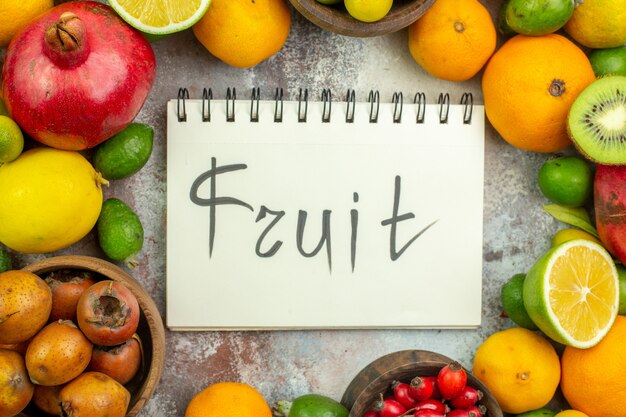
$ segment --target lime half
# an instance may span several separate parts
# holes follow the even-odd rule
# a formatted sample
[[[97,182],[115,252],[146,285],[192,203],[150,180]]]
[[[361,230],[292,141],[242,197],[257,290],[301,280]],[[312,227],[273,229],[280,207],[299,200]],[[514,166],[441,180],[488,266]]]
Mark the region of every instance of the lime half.
[[[530,269],[524,281],[523,292],[523,301],[529,315],[535,324],[550,338],[560,343],[579,348],[588,348],[598,343],[610,329],[618,312],[619,302],[619,286],[618,273],[614,262],[609,253],[600,245],[589,240],[575,239],[548,250]]]
[[[212,0],[108,0],[111,7],[129,24],[135,28],[147,34],[160,35],[165,35],[181,31],[190,27],[198,21],[206,12]]]
[[[22,152],[24,144],[24,137],[18,125],[10,118],[0,114],[0,165],[10,162],[16,159]]]

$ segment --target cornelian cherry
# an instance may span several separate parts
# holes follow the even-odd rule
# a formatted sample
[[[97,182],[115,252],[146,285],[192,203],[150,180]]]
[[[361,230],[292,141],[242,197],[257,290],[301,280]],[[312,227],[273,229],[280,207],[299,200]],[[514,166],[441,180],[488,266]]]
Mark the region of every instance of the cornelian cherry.
[[[451,399],[459,395],[467,384],[467,374],[461,365],[457,362],[452,362],[442,368],[438,374],[437,379],[437,385],[440,392],[444,399]]]
[[[409,385],[409,395],[417,401],[425,400],[431,397],[433,393],[434,388],[432,379],[418,376],[415,376],[411,381]]]
[[[403,405],[407,409],[411,408],[415,405],[416,401],[409,393],[410,389],[409,384],[398,381],[393,381],[392,384],[393,395],[395,399]]]

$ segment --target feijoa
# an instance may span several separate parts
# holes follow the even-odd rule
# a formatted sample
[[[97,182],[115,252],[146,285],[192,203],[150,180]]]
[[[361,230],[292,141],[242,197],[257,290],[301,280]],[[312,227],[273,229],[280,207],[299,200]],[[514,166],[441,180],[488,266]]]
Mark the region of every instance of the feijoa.
[[[348,417],[349,411],[342,404],[331,398],[318,394],[306,394],[295,399],[291,402],[287,401],[278,401],[278,415],[282,415],[288,417]]]
[[[110,198],[104,201],[100,215],[96,225],[99,243],[101,248],[108,257],[115,261],[125,261],[132,264],[134,257],[141,249],[143,245],[144,236],[144,232],[142,224],[139,218],[131,208],[125,203],[119,199],[115,198]]]
[[[3,272],[7,271],[12,269],[12,264],[11,259],[7,251],[4,247],[0,246],[0,273]]]
[[[626,45],[622,45],[614,48],[598,49],[594,50],[589,54],[589,58],[596,77],[601,77],[609,75],[617,75],[626,76]]]
[[[575,6],[575,0],[509,0],[505,6],[505,16],[506,22],[511,29],[520,34],[531,36],[538,36],[552,33],[563,27],[573,14]]]
[[[153,137],[154,133],[152,127],[145,124],[137,123],[132,123],[120,132],[107,140],[97,147],[94,156],[94,166],[97,171],[101,173],[103,177],[109,180],[116,180],[128,177],[140,170],[147,162],[151,154],[153,146]]]

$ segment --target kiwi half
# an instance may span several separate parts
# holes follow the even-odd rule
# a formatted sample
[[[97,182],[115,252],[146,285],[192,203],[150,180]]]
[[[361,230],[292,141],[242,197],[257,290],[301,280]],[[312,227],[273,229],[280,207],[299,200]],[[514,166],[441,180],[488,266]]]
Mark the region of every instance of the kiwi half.
[[[568,132],[577,149],[590,160],[604,165],[626,165],[626,76],[608,76],[595,80],[583,90],[574,101],[570,109],[567,122]]]

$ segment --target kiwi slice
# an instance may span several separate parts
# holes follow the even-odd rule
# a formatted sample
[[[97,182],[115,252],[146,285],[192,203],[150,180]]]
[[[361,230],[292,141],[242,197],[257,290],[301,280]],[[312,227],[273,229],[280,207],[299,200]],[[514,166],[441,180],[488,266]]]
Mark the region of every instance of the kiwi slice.
[[[577,148],[581,153],[594,162],[607,165],[621,165],[626,164],[626,76],[607,76],[596,80],[587,86],[574,101],[570,109],[567,122],[569,135]]]

